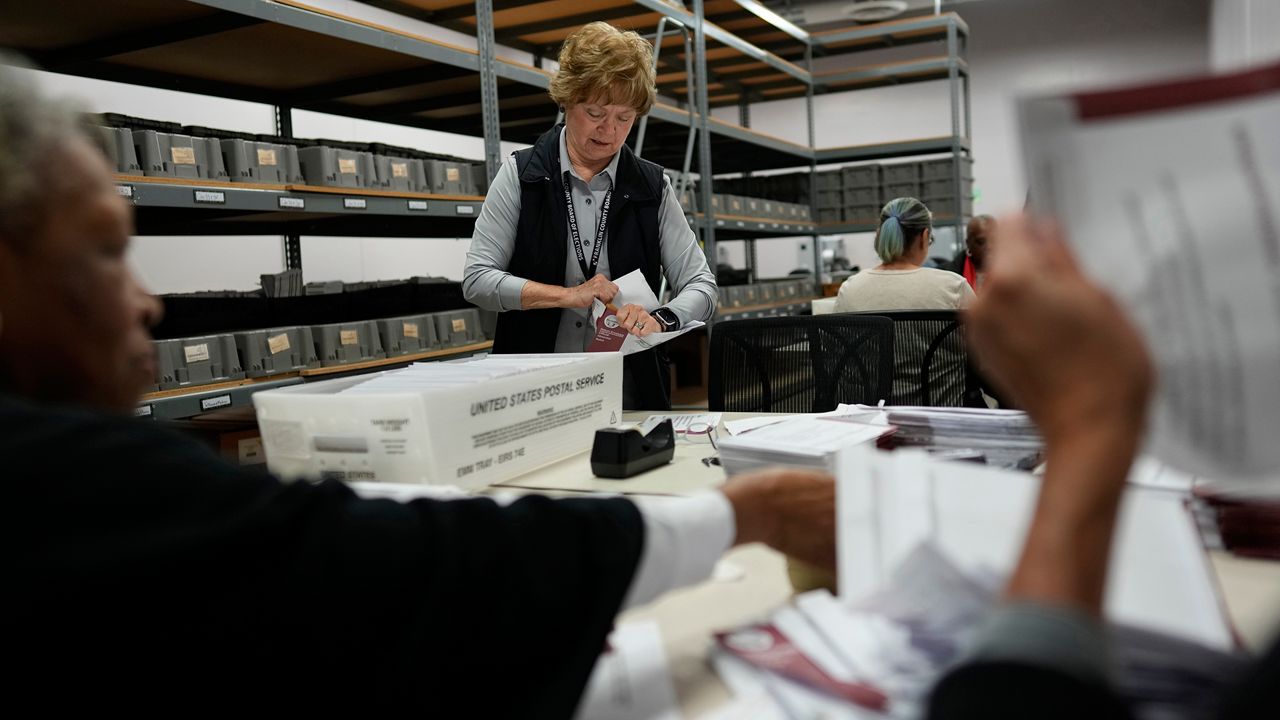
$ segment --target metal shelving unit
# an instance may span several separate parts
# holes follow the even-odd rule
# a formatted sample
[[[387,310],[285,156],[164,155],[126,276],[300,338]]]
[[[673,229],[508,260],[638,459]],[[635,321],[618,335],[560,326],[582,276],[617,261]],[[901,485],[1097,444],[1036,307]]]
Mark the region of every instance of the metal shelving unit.
[[[658,71],[660,101],[650,114],[643,156],[671,168],[681,167],[690,131],[697,133],[697,173],[705,179],[721,174],[942,154],[958,158],[969,155],[968,67],[963,55],[969,28],[953,13],[818,33],[779,30],[732,0],[692,0],[688,9],[653,0],[380,0],[366,3],[477,37],[477,49],[446,43],[395,27],[311,6],[300,0],[45,0],[0,23],[0,46],[15,49],[55,72],[275,105],[281,128],[289,128],[291,108],[484,137],[489,176],[497,173],[500,140],[529,144],[556,121],[556,109],[544,95],[551,75],[541,66],[568,34],[587,21],[607,20],[620,27],[652,34],[663,17],[691,33],[692,59],[680,47],[660,53]],[[231,184],[166,182],[153,178],[119,178],[138,207],[139,232],[157,234],[224,234],[458,236],[468,232],[482,199],[283,186],[253,188]],[[951,102],[951,133],[945,136],[863,145],[815,148],[812,105],[815,95],[889,85],[946,80]],[[815,263],[821,268],[816,234],[874,230],[861,225],[808,225],[704,214],[689,218],[713,263],[716,239],[814,235]],[[747,122],[752,102],[806,97],[808,143],[796,143],[751,130]],[[845,55],[883,47],[945,42],[945,54],[903,62],[857,66],[815,74],[814,57]],[[533,65],[495,56],[497,44],[530,51]],[[742,125],[710,117],[711,108],[738,105]],[[699,207],[710,208],[711,183],[703,183]],[[220,202],[198,201],[196,190],[219,193]],[[957,196],[962,186],[956,162]]]

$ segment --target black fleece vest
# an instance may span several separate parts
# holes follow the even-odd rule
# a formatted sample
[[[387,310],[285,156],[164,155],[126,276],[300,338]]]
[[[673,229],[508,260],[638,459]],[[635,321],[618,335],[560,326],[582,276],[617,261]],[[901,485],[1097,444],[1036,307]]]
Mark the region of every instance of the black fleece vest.
[[[563,125],[557,125],[540,137],[533,147],[515,152],[516,166],[521,188],[521,206],[512,258],[507,269],[515,276],[550,285],[566,286],[565,268],[568,259],[567,218],[559,153],[559,136]],[[656,295],[662,279],[658,213],[664,187],[662,166],[637,158],[625,143],[620,151],[607,230],[607,249],[611,276],[616,278],[639,269]],[[493,349],[494,353],[553,353],[562,311],[554,308],[499,313]],[[669,380],[665,360],[652,350],[626,357],[625,364],[628,386],[623,392],[629,409],[669,409]]]

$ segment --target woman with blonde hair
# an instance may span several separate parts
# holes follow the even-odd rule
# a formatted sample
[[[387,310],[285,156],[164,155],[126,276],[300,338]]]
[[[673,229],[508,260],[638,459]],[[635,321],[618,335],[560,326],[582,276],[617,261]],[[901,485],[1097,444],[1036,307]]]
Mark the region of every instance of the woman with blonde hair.
[[[595,299],[610,304],[619,290],[612,280],[639,269],[656,296],[664,276],[674,295],[668,303],[650,313],[635,303],[621,306],[616,316],[621,328],[640,337],[713,316],[717,294],[715,280],[662,167],[636,157],[625,142],[637,118],[649,112],[656,98],[652,45],[634,32],[623,32],[601,21],[587,24],[565,40],[548,94],[563,110],[564,121],[544,134],[532,147],[512,154],[494,179],[475,228],[463,280],[464,294],[472,303],[499,312],[494,353],[583,352],[596,333],[588,314]],[[659,349],[629,355],[624,362],[623,406],[629,409],[669,409],[668,364]]]

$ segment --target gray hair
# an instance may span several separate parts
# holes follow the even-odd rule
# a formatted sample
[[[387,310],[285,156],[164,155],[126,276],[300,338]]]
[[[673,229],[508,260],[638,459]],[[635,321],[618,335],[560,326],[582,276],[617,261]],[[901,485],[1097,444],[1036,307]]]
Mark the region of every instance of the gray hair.
[[[69,102],[42,97],[31,80],[9,66],[30,67],[17,56],[0,53],[0,240],[20,245],[38,230],[48,210],[52,156],[72,138],[81,138],[102,149],[102,139],[90,130],[90,121]]]
[[[932,229],[932,216],[926,205],[914,197],[900,197],[892,200],[883,207],[880,216],[880,225],[875,236],[875,250],[883,262],[888,263],[898,260],[909,248],[911,243],[927,229]]]

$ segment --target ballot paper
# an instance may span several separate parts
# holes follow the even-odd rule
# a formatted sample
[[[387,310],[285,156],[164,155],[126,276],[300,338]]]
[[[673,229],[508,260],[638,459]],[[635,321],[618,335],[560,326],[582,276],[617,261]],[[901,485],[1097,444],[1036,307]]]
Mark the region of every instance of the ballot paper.
[[[618,306],[607,306],[597,299],[593,303],[590,313],[590,321],[597,331],[587,346],[587,352],[621,352],[624,356],[650,349],[686,333],[704,326],[702,321],[690,321],[682,325],[678,330],[667,332],[653,332],[642,337],[634,335],[620,325],[617,319]]]
[[[887,427],[847,422],[831,417],[799,416],[743,434],[721,439],[718,444],[721,463],[730,476],[772,466],[798,467],[834,471],[836,453],[845,448],[855,445],[874,442],[888,431]]]
[[[1280,421],[1280,184],[1280,64],[1250,71],[1126,89],[1024,100],[1018,109],[1033,208],[1051,213],[1062,224],[1086,273],[1116,297],[1143,334],[1158,370],[1149,441],[1152,454],[1187,472],[1212,476],[1256,476],[1280,469],[1280,446],[1274,436]]]
[[[931,542],[965,573],[1008,573],[1015,566],[1035,505],[1041,479],[1033,475],[965,463],[946,463],[931,459],[923,451],[904,449],[884,453],[862,445],[840,451],[837,460],[838,573],[841,599],[854,604],[881,589],[921,542]],[[1108,619],[1219,649],[1232,648],[1234,641],[1199,533],[1181,493],[1129,485],[1122,502],[1111,560],[1105,608]]]
[[[652,621],[638,621],[622,624],[609,637],[609,648],[598,660],[586,688],[576,716],[580,720],[679,720],[681,716],[658,625]]]
[[[842,602],[823,589],[804,594],[771,615],[772,624],[752,623],[720,635],[719,647],[712,654],[713,667],[740,701],[749,699],[770,711],[761,717],[816,718],[913,718],[922,717],[929,693],[941,675],[971,653],[990,612],[995,608],[1004,579],[998,573],[960,566],[943,547],[925,541],[911,550],[879,590],[855,603]],[[1112,624],[1108,629],[1117,688],[1139,720],[1207,720],[1215,716],[1214,698],[1238,679],[1248,660],[1240,653],[1207,648],[1188,641],[1123,624]],[[848,688],[860,688],[851,698]]]

